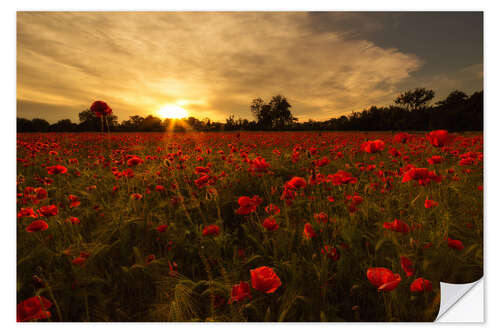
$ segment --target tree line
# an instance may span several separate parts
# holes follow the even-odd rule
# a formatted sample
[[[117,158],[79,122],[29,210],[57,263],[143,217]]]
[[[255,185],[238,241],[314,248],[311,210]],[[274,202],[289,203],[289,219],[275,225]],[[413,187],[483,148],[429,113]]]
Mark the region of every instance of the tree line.
[[[150,115],[146,117],[135,115],[119,123],[117,116],[112,114],[99,118],[90,110],[85,110],[79,113],[79,123],[74,123],[69,119],[64,119],[52,124],[43,119],[36,118],[31,120],[17,117],[17,132],[76,132],[95,131],[132,132],[152,132],[173,131],[177,132],[189,130],[200,131],[223,131],[246,130],[251,131],[274,130],[321,130],[352,131],[420,130],[425,131],[437,129],[446,129],[450,131],[483,131],[483,91],[476,92],[469,96],[460,90],[452,91],[445,99],[430,105],[435,94],[433,90],[422,88],[417,88],[400,93],[394,100],[394,104],[382,107],[372,106],[370,108],[324,121],[309,120],[304,122],[298,122],[291,112],[292,107],[285,96],[279,95],[273,96],[267,104],[262,98],[255,98],[249,107],[255,119],[251,120],[236,117],[232,115],[227,118],[225,123],[212,121],[207,118],[201,120],[191,117],[178,121],[171,119],[163,119]]]

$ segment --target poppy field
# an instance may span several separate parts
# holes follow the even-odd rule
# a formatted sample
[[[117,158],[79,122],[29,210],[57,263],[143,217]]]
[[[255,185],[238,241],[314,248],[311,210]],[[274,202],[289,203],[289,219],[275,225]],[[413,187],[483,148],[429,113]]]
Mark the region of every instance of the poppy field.
[[[126,321],[281,321],[304,322],[335,321],[434,321],[439,310],[440,298],[439,282],[470,283],[483,276],[483,133],[454,133],[438,130],[425,133],[357,132],[91,133],[25,133],[17,135],[17,321],[119,322]]]

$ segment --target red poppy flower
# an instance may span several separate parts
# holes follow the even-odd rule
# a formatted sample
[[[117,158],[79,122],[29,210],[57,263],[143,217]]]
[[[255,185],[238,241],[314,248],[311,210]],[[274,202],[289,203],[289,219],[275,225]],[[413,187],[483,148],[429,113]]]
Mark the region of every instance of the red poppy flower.
[[[21,208],[17,216],[18,218],[27,217],[37,218],[38,216],[35,212],[33,208]]]
[[[164,225],[160,225],[155,229],[159,232],[165,232],[167,230],[168,226],[169,225],[166,225],[162,224]]]
[[[376,139],[378,140],[368,141],[364,142],[361,146],[361,150],[368,153],[375,153],[383,150],[385,143],[381,140]]]
[[[464,158],[460,160],[459,163],[460,166],[470,165],[474,164],[475,160],[472,158]]]
[[[51,166],[46,168],[48,172],[48,174],[54,175],[59,174],[63,174],[67,172],[68,170],[67,168],[61,165],[54,165],[56,166]]]
[[[220,231],[220,227],[216,225],[210,225],[203,228],[202,235],[205,236],[215,236],[219,235]]]
[[[355,206],[359,205],[363,202],[363,198],[357,194],[353,194],[355,195],[347,195],[346,198],[346,202],[344,203],[348,204],[349,202],[353,205]]]
[[[400,275],[394,273],[390,270],[386,268],[380,267],[375,267],[367,269],[367,277],[370,282],[376,287],[377,287],[379,291],[390,291],[396,288],[401,281]]]
[[[259,156],[260,157],[256,157],[254,160],[250,161],[251,166],[250,169],[253,172],[259,173],[266,172],[268,169],[270,165],[267,163],[265,159]]]
[[[330,160],[326,157],[324,157],[318,160],[314,161],[314,164],[318,167],[322,167],[329,164],[330,162]]]
[[[267,213],[272,215],[276,215],[280,213],[280,208],[277,206],[273,204],[269,204],[269,205],[265,207],[266,214]]]
[[[79,218],[75,217],[69,217],[67,221],[74,225],[76,225],[80,223],[80,222]]]
[[[152,261],[156,260],[156,258],[154,254],[151,254],[147,256],[145,261],[147,265],[148,264],[152,262]]]
[[[319,223],[323,223],[324,224],[328,222],[329,220],[328,214],[327,214],[324,212],[319,212],[321,213],[316,213],[313,215],[315,220]]]
[[[438,130],[434,131],[433,131],[428,134],[428,139],[431,144],[436,147],[442,147],[446,145],[451,142],[451,137],[447,130]]]
[[[73,264],[76,265],[83,266],[85,265],[86,259],[85,257],[80,256],[75,258],[72,261]]]
[[[41,200],[42,200],[48,197],[48,193],[46,189],[42,188],[36,188],[35,191],[36,195],[36,199]]]
[[[106,103],[102,101],[94,101],[89,109],[98,117],[100,117],[111,114],[112,113],[112,109]]]
[[[42,231],[48,229],[48,225],[45,221],[41,220],[38,220],[34,221],[29,225],[26,227],[26,231],[29,232],[35,232]]]
[[[139,200],[143,198],[143,195],[138,193],[135,193],[131,194],[130,198],[134,200]]]
[[[311,224],[310,223],[306,223],[304,226],[304,228],[303,233],[306,239],[311,239],[317,236],[317,235],[314,230]]]
[[[431,208],[436,207],[440,204],[438,202],[431,200],[426,199],[424,204],[425,208]]]
[[[244,300],[245,298],[252,299],[251,295],[250,286],[248,282],[244,282],[242,281],[238,284],[233,285],[231,293],[231,297],[229,301],[229,304],[233,303],[231,302],[236,302]]]
[[[47,310],[52,307],[52,303],[49,300],[42,296],[36,296],[27,299],[17,305],[17,322],[23,322],[51,318],[51,313]]]
[[[410,137],[411,136],[407,133],[406,133],[402,132],[404,133],[399,133],[394,136],[394,141],[400,143],[406,143]]]
[[[453,248],[460,251],[464,249],[464,245],[463,244],[460,240],[456,240],[449,238],[448,239],[448,246],[451,248]]]
[[[132,178],[134,177],[134,173],[132,169],[127,169],[122,172],[122,175],[127,178]]]
[[[409,170],[404,173],[402,179],[402,184],[411,180],[415,180],[419,182],[420,185],[424,185],[428,184],[431,180],[436,182],[437,183],[441,182],[441,177],[436,175],[433,171],[429,171],[428,169],[424,168],[410,168]]]
[[[242,215],[247,215],[255,211],[258,206],[262,201],[261,197],[255,196],[251,198],[247,196],[243,196],[238,199],[238,203],[240,206],[236,212],[237,214]]]
[[[294,177],[286,183],[286,187],[296,189],[306,187],[307,184],[305,179],[301,177]]]
[[[401,256],[400,260],[402,269],[404,270],[407,276],[408,277],[413,275],[415,271],[412,263],[410,259],[404,256]]]
[[[134,156],[127,160],[127,166],[132,167],[130,166],[135,166],[143,163],[143,160],[137,156]]]
[[[334,185],[340,185],[345,184],[356,183],[357,182],[357,178],[353,177],[351,173],[341,170],[340,170],[336,172],[338,173],[333,174],[329,174],[327,177],[327,182],[331,182],[333,186]]]
[[[396,219],[392,223],[388,222],[385,222],[383,226],[385,228],[396,232],[407,233],[411,230],[410,229],[408,225],[404,222],[400,220]]]
[[[195,174],[206,174],[210,172],[210,167],[206,167],[198,166],[196,167],[195,168]]]
[[[279,226],[275,219],[273,218],[265,218],[262,224],[263,227],[269,231],[273,231],[279,228]]]
[[[172,262],[168,261],[169,267],[169,275],[174,276],[178,275],[177,274],[178,268],[178,266],[176,262]]]
[[[273,270],[273,269],[266,266],[263,266],[255,269],[250,270],[252,286],[253,288],[262,292],[268,293],[272,293],[277,290],[277,288],[281,286],[281,281],[280,279]]]
[[[428,163],[431,164],[437,164],[441,163],[443,159],[442,158],[441,156],[431,156],[431,157],[427,159]]]
[[[417,292],[432,291],[432,283],[428,280],[422,278],[418,278],[414,280],[410,286],[410,291],[413,292]]]
[[[199,188],[200,188],[208,184],[210,184],[209,183],[211,179],[209,175],[204,175],[199,178],[195,180],[194,181],[195,185]]]
[[[336,261],[340,258],[340,254],[336,247],[334,246],[325,245],[323,249],[321,249],[322,254],[329,258],[330,259]]]
[[[69,207],[72,208],[80,206],[81,202],[80,202],[78,197],[74,195],[68,195],[68,199],[70,202]]]
[[[39,214],[44,216],[45,217],[54,216],[58,214],[58,209],[56,205],[50,205],[48,206],[44,206],[38,209],[38,212]]]

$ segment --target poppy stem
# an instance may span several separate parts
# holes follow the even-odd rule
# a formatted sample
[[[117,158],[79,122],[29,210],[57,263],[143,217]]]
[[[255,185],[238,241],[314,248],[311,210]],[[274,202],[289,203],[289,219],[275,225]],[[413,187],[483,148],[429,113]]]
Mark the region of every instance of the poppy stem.
[[[88,299],[88,295],[86,287],[84,290],[85,306],[87,318],[87,322],[90,322],[89,310]]]
[[[61,311],[57,301],[56,300],[52,291],[52,289],[46,278],[42,275],[42,278],[45,283],[51,299],[54,304],[56,308],[57,314],[58,312],[59,321],[62,322],[63,320]]]

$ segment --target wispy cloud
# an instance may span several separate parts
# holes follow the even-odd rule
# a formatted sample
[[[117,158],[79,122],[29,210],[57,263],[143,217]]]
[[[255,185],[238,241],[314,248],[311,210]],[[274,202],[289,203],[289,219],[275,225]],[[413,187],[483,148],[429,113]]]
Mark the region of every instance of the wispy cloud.
[[[163,105],[183,101],[185,107],[195,116],[222,120],[230,114],[250,118],[249,104],[254,97],[267,98],[280,92],[290,99],[294,112],[302,119],[325,119],[370,105],[390,102],[402,82],[424,64],[417,55],[404,53],[394,48],[383,48],[361,38],[346,37],[345,32],[328,29],[315,29],[311,24],[311,15],[306,13],[58,13],[18,13],[18,111],[20,115],[30,115],[42,104],[46,119],[77,118],[77,111],[87,108],[94,99],[107,100],[122,120],[131,115],[153,113]],[[54,105],[54,112],[49,111],[48,105]]]

